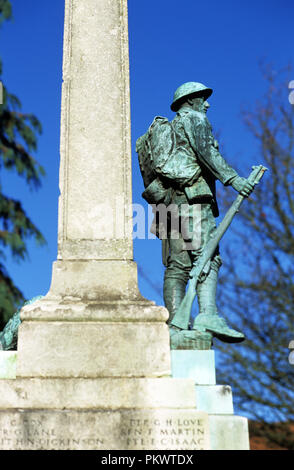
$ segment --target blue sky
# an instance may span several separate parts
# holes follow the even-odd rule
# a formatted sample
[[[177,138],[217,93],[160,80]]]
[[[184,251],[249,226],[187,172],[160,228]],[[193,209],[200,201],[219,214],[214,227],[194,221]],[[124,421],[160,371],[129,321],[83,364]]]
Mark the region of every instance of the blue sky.
[[[240,113],[241,105],[250,106],[265,93],[265,84],[259,66],[260,59],[272,63],[275,71],[293,62],[293,32],[294,2],[290,0],[259,0],[253,1],[213,0],[206,2],[194,0],[129,0],[129,15],[133,180],[133,202],[143,203],[141,196],[143,188],[135,151],[135,140],[147,130],[155,115],[174,117],[169,107],[175,90],[182,83],[188,81],[200,81],[213,88],[214,92],[209,101],[211,106],[208,116],[215,130],[221,131],[220,143],[230,164],[238,163],[244,176],[248,175],[251,163],[259,163],[258,152],[254,141],[242,123]],[[26,210],[47,239],[47,247],[39,248],[29,241],[29,259],[18,265],[8,255],[6,264],[10,274],[27,298],[46,293],[50,287],[52,264],[57,254],[57,213],[58,193],[60,103],[61,99],[63,22],[64,0],[12,0],[13,10],[13,20],[4,24],[0,34],[0,55],[3,61],[3,80],[10,92],[14,93],[21,99],[24,111],[36,114],[44,126],[36,156],[47,172],[42,187],[38,192],[29,192],[24,182],[11,173],[0,174],[4,192],[17,199],[21,199]],[[163,303],[160,291],[162,287],[163,269],[161,262],[161,246],[159,240],[134,240],[134,256],[139,268],[139,286],[143,295],[159,304]],[[142,272],[156,285],[155,290],[146,279]]]

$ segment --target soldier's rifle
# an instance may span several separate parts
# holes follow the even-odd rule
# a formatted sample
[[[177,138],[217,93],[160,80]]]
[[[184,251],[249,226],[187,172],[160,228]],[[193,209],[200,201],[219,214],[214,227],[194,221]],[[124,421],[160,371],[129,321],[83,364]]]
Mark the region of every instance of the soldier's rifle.
[[[181,303],[170,325],[184,330],[188,329],[192,306],[196,295],[196,287],[207,263],[211,260],[219,243],[219,242],[230,225],[235,215],[238,211],[245,197],[244,195],[239,194],[227,212],[225,216],[217,228],[215,235],[205,246],[201,255],[193,267],[190,273],[190,278],[188,288],[184,298]],[[247,180],[253,187],[258,184],[267,168],[262,165],[252,167],[253,170]]]

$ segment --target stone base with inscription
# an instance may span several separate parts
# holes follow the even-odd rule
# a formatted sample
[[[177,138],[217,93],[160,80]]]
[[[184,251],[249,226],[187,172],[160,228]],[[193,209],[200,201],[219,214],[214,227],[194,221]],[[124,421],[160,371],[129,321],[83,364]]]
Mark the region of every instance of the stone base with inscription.
[[[183,450],[196,450],[209,449],[209,415],[205,412],[196,410],[193,379],[173,379],[171,375],[168,327],[165,322],[167,314],[166,310],[140,298],[129,301],[90,301],[56,300],[48,296],[22,309],[22,323],[19,329],[18,352],[14,354],[13,370],[4,372],[0,381],[0,450]]]
[[[18,353],[0,352],[0,450],[182,450],[240,450],[249,449],[248,423],[246,418],[234,415],[231,387],[224,385],[216,385],[215,374],[214,351],[180,351],[171,351],[171,365],[172,377],[65,377],[22,377],[17,374]]]
[[[232,390],[230,386],[226,385],[216,385],[215,363],[214,350],[176,350],[171,352],[171,360],[172,376],[175,378],[188,378],[194,381],[195,404],[197,409],[207,413],[209,417],[209,423],[210,445],[212,450],[249,450],[249,443],[248,422],[247,418],[234,415]]]
[[[22,410],[0,411],[0,449],[5,450],[157,450],[161,449],[178,450],[200,450],[209,448],[208,423],[208,416],[204,413],[198,412],[193,409],[184,411],[180,410],[142,410],[111,410],[106,411],[98,410]]]
[[[205,450],[240,450],[249,449],[248,424],[246,418],[234,415],[231,390],[229,386],[215,385],[214,351],[188,351],[191,367],[185,362],[186,379],[182,377],[184,371],[179,366],[179,359],[183,360],[183,355],[174,356],[175,352],[171,353],[173,377],[149,378],[120,378],[116,377],[84,378],[66,378],[16,377],[15,365],[18,353],[0,352],[0,362],[6,365],[0,371],[2,378],[0,382],[0,450],[7,450]],[[12,354],[15,358],[8,368],[6,359]],[[197,353],[202,360],[197,371]],[[175,377],[177,369],[180,377]]]
[[[140,378],[124,379],[115,378],[85,379],[63,379],[18,378],[0,380],[0,450],[140,450],[165,449],[172,450],[191,449],[195,450],[210,449],[208,413],[196,411],[194,404],[193,387],[192,381],[167,378],[155,379]]]

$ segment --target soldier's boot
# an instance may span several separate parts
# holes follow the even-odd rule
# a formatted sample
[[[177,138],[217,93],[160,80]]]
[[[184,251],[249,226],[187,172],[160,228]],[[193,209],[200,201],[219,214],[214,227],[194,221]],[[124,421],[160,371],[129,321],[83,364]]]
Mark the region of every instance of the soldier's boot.
[[[216,295],[218,271],[221,263],[217,256],[211,263],[210,271],[205,279],[197,284],[196,290],[198,299],[199,313],[196,317],[193,325],[193,329],[209,332],[213,334],[213,336],[227,343],[236,343],[244,341],[245,337],[244,334],[229,327],[224,318],[220,317],[217,310],[216,299]]]
[[[186,281],[172,278],[166,278],[164,281],[164,286],[163,290],[164,298],[165,305],[169,313],[168,325],[170,325],[174,317],[176,312],[180,305],[185,295],[186,285]]]
[[[164,286],[164,297],[165,305],[169,312],[169,317],[168,321],[170,336],[170,345],[171,349],[210,349],[212,342],[212,335],[207,332],[192,330],[182,330],[179,328],[172,325],[171,324],[176,312],[180,305],[185,295],[186,289],[186,280],[170,279],[165,279]]]

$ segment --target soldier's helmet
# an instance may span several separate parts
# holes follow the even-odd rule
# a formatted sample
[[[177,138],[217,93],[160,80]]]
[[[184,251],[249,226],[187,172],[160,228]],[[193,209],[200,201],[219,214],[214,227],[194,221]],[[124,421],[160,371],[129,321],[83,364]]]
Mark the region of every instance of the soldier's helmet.
[[[204,96],[206,100],[212,94],[213,90],[198,82],[187,82],[182,85],[175,91],[173,101],[171,105],[171,110],[176,112],[179,108],[180,103],[182,102],[184,98],[190,95],[195,95],[196,98],[198,94],[200,96]]]

